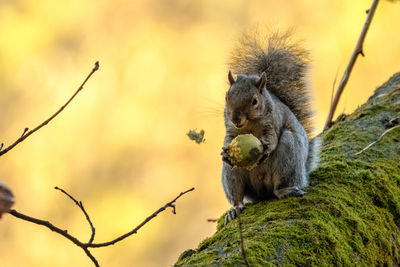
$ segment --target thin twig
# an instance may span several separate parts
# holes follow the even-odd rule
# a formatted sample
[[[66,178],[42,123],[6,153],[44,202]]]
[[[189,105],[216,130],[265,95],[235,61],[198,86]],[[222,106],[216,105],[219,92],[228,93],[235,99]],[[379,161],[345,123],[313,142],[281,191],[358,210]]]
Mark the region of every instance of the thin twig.
[[[84,207],[82,202],[80,201],[78,201],[64,190],[58,187],[55,187],[55,189],[60,191],[66,195],[72,200],[73,200],[76,205],[81,209],[85,216],[90,226],[91,230],[91,234],[90,238],[88,242],[89,244],[93,242],[95,234],[95,228],[93,224],[90,219],[90,218]]]
[[[85,245],[85,244],[80,241],[75,237],[69,234],[67,230],[63,230],[55,226],[51,223],[50,222],[25,215],[13,209],[9,211],[10,214],[20,219],[40,225],[44,226],[53,231],[63,236],[85,251],[86,255],[90,258],[95,265],[97,267],[99,266],[98,262],[90,252]]]
[[[67,230],[63,230],[55,226],[48,221],[43,220],[28,216],[21,213],[13,209],[8,213],[20,219],[44,226],[53,231],[63,236],[74,243],[76,245],[80,247],[84,245],[83,243],[73,236],[69,234]]]
[[[390,92],[388,96],[390,97],[396,93],[400,91],[400,87],[396,87],[398,88],[395,88]]]
[[[87,256],[91,259],[95,266],[95,267],[99,267],[100,266],[97,260],[91,253],[87,247],[83,248],[83,249]]]
[[[64,108],[68,105],[83,88],[83,87],[92,75],[93,73],[99,69],[99,62],[97,61],[94,66],[92,70],[77,90],[64,105],[49,118],[33,129],[28,132],[29,128],[25,128],[23,133],[20,138],[19,138],[12,144],[3,150],[0,150],[0,156],[1,156],[6,153],[12,149],[17,145],[23,141],[32,134],[37,131],[41,128],[46,125],[53,119],[61,112],[62,112]]]
[[[352,55],[347,66],[341,81],[340,82],[337,89],[333,100],[325,123],[324,130],[327,130],[331,125],[334,114],[340,98],[350,76],[352,69],[359,54],[364,56],[363,48],[363,44],[368,30],[375,12],[378,4],[380,0],[374,0],[370,9],[369,9],[367,17],[360,35]]]
[[[244,246],[244,241],[242,227],[240,215],[240,209],[238,205],[235,206],[235,207],[237,215],[238,221],[238,225],[240,237],[240,245],[242,257],[246,266],[249,267],[249,264],[247,260],[246,252]]]
[[[168,207],[172,208],[173,215],[174,214],[176,214],[175,208],[175,204],[174,204],[178,198],[187,193],[194,190],[195,189],[194,187],[190,189],[180,193],[177,197],[160,208],[148,217],[141,223],[139,225],[129,232],[111,241],[102,243],[84,244],[88,247],[103,247],[107,246],[112,245],[128,237],[133,234],[136,234],[138,230],[148,222],[155,217],[161,212],[168,208]]]
[[[63,236],[72,242],[79,247],[83,249],[87,256],[89,257],[96,267],[98,267],[99,263],[89,250],[89,248],[95,248],[108,246],[116,243],[135,233],[148,222],[155,217],[161,212],[170,207],[175,215],[176,213],[175,206],[175,202],[182,196],[187,193],[194,190],[194,188],[192,188],[183,192],[182,192],[175,198],[171,201],[166,204],[151,215],[147,218],[140,224],[131,231],[109,242],[101,243],[92,243],[90,242],[84,243],[68,233],[67,230],[63,230],[55,226],[50,222],[25,215],[13,209],[9,211],[10,214],[20,219],[40,225],[44,226],[53,231]],[[72,199],[77,205],[81,207],[81,202],[75,201],[77,200],[60,188],[55,188],[61,191]],[[87,214],[83,209],[82,205],[82,211]]]
[[[380,137],[375,141],[371,143],[361,150],[359,152],[355,153],[355,155],[359,155],[360,154],[369,148],[382,139],[382,137],[391,131],[399,127],[400,127],[400,125],[398,125],[388,129],[382,133]]]
[[[336,85],[338,73],[338,70],[337,70],[334,81],[333,82],[331,92],[331,96],[330,103],[332,106],[334,91],[334,89]]]

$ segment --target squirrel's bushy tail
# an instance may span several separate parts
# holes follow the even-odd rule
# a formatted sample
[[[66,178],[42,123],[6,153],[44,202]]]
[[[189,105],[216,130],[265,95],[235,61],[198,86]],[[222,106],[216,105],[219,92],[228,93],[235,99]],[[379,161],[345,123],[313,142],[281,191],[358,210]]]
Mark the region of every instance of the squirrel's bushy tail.
[[[267,76],[266,87],[268,91],[278,97],[294,114],[305,129],[308,136],[310,138],[313,130],[311,100],[310,89],[306,78],[310,63],[309,52],[300,45],[299,42],[294,42],[290,31],[282,33],[276,32],[268,36],[264,37],[256,31],[246,33],[240,38],[237,46],[233,51],[229,65],[230,70],[236,74],[259,75],[264,71]]]
[[[319,136],[317,136],[312,139],[309,142],[308,154],[306,164],[306,171],[307,175],[314,170],[315,170],[319,163],[320,159],[320,152],[322,144],[322,138]]]

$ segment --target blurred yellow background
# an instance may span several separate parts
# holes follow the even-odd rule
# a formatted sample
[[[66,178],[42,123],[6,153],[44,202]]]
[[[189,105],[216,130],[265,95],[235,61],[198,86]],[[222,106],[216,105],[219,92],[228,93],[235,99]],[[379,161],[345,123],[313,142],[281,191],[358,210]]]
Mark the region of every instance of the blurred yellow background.
[[[69,98],[89,72],[96,60],[100,60],[100,68],[73,102],[54,121],[0,158],[0,180],[11,188],[15,195],[17,211],[48,220],[84,241],[89,239],[90,229],[82,213],[69,199],[52,188],[58,185],[83,202],[97,230],[95,242],[108,241],[130,230],[150,214],[182,191],[194,186],[196,190],[177,201],[177,215],[167,210],[141,229],[139,233],[113,246],[91,250],[102,266],[171,266],[185,249],[192,248],[215,231],[215,224],[207,222],[207,218],[217,218],[229,207],[220,184],[221,150],[224,133],[222,114],[227,73],[226,63],[234,43],[240,32],[256,25],[282,29],[295,26],[297,35],[312,52],[313,66],[310,74],[315,93],[318,128],[322,128],[329,106],[333,81],[337,73],[340,78],[356,43],[371,2],[366,0],[308,1],[246,1],[124,0],[80,0],[60,1],[1,0],[0,8],[0,141],[8,145],[15,141],[26,127],[32,128],[47,118]],[[400,69],[400,2],[381,1],[367,36],[364,48],[366,57],[358,60],[337,111],[350,112],[368,98],[374,89]],[[7,214],[0,220],[0,266],[89,266],[93,265],[82,250],[67,240],[44,228],[15,218]],[[206,142],[198,145],[188,139],[185,133],[194,128],[206,130]]]

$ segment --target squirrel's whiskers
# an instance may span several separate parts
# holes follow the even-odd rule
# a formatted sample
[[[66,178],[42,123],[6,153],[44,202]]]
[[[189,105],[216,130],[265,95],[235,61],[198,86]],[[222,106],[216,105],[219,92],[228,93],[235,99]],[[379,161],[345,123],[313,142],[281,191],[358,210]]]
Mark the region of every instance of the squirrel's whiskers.
[[[223,117],[224,111],[224,102],[218,101],[208,98],[203,101],[204,104],[198,106],[196,110],[196,111],[200,116],[210,118],[219,118]]]

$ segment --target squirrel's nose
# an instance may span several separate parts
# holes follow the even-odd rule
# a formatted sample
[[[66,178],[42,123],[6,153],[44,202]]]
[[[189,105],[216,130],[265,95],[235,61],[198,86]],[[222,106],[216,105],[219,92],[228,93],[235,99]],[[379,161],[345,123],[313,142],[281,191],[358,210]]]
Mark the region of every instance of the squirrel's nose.
[[[245,123],[238,122],[234,122],[234,124],[236,127],[237,128],[242,128],[244,124]]]
[[[244,118],[240,117],[238,118],[236,118],[232,121],[236,128],[238,128],[238,129],[243,127],[245,124],[246,120]]]
[[[242,114],[238,113],[233,113],[231,119],[232,122],[236,128],[241,128],[245,125],[246,119]]]

